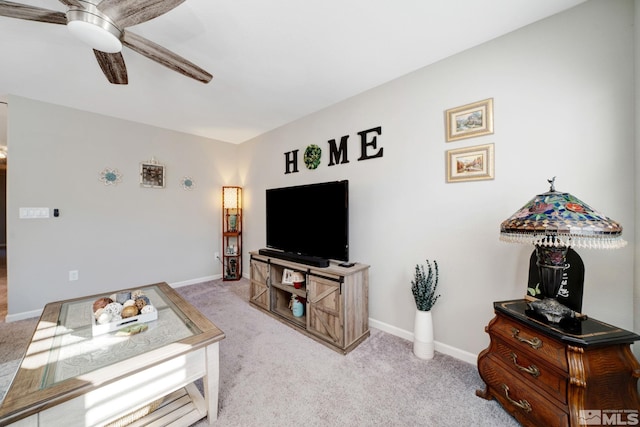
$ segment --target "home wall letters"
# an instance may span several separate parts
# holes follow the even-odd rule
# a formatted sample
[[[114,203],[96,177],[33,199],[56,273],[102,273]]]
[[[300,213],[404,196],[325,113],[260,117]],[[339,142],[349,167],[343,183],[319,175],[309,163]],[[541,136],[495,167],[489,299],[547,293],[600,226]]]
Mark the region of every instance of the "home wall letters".
[[[382,128],[379,126],[356,133],[360,136],[360,157],[356,160],[360,161],[383,157],[383,147],[378,148],[377,142],[378,136],[382,134]],[[348,143],[349,135],[341,136],[339,144],[333,139],[327,141],[329,158],[327,166],[332,166],[349,163],[348,154]],[[305,150],[303,159],[307,168],[312,170],[317,168],[320,163],[322,149],[315,144],[311,144]],[[299,149],[285,152],[285,174],[295,173],[299,172],[298,165],[298,157]]]

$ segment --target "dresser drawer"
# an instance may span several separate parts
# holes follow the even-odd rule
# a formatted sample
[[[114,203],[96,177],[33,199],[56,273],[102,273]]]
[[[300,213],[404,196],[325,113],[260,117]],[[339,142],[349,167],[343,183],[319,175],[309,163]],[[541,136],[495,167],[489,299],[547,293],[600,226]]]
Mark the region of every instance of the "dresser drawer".
[[[510,413],[524,426],[568,427],[570,423],[567,405],[558,405],[556,401],[548,400],[544,394],[540,394],[526,382],[520,379],[518,375],[514,375],[513,370],[504,363],[502,357],[494,352],[479,360],[478,367],[482,377],[487,385],[490,394],[499,401],[502,406]]]
[[[495,322],[489,325],[489,334],[495,334],[501,338],[513,348],[518,350],[519,354],[530,353],[532,358],[539,358],[544,360],[551,365],[557,367],[568,374],[567,358],[565,352],[565,346],[561,343],[554,340],[527,326],[498,315]]]
[[[512,343],[505,343],[498,337],[493,338],[495,342],[494,351],[510,369],[522,377],[525,382],[529,382],[550,395],[554,399],[566,405],[567,401],[567,393],[568,381],[567,376],[556,369],[551,368],[542,358],[532,358],[530,352],[525,352],[514,348]]]

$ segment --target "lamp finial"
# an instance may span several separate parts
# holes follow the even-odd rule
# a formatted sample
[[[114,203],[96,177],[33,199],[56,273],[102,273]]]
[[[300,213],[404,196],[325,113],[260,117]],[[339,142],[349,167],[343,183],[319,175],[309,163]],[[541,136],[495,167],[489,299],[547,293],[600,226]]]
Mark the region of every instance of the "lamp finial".
[[[556,177],[555,176],[551,179],[549,179],[547,180],[550,185],[550,192],[555,192],[555,181]]]

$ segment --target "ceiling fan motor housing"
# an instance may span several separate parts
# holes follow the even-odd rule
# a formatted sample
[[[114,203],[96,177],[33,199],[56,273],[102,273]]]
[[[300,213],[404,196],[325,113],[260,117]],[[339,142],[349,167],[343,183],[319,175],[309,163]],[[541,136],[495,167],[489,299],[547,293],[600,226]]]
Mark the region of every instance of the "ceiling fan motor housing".
[[[92,47],[93,49],[108,53],[114,53],[122,51],[122,32],[110,18],[98,10],[94,3],[86,2],[81,0],[85,8],[71,7],[66,14],[67,18],[67,26],[70,32],[77,38]]]

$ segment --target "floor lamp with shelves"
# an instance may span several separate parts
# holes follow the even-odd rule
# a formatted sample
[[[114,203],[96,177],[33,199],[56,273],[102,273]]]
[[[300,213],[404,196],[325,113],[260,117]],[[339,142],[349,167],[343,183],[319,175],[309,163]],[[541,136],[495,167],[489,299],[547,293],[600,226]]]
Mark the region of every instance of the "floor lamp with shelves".
[[[239,280],[242,276],[242,192],[242,188],[237,186],[224,186],[222,190],[222,250],[223,280]]]

